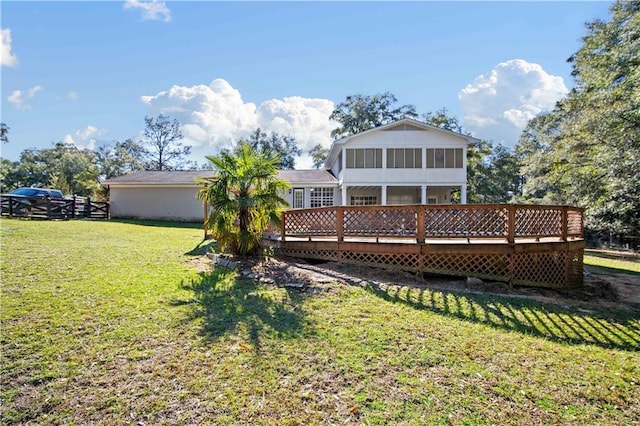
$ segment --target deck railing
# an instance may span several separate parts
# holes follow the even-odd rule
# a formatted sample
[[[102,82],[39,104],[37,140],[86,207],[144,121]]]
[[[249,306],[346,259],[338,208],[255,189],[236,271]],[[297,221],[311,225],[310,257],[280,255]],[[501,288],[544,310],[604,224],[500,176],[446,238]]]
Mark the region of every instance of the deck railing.
[[[343,242],[345,238],[372,237],[379,239],[415,239],[418,244],[428,239],[503,239],[512,244],[517,239],[530,239],[557,238],[562,241],[583,238],[583,209],[569,206],[508,204],[470,204],[468,205],[413,205],[391,206],[337,206],[321,208],[288,210],[283,213],[281,235],[283,241],[288,237],[305,238],[331,237]]]

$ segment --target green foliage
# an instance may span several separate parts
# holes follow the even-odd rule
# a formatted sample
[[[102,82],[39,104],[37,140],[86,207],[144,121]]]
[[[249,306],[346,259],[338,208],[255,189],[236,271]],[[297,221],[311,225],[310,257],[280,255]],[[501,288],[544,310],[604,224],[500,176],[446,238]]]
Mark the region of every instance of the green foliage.
[[[215,175],[210,178],[202,179],[199,183],[205,186],[198,192],[198,198],[211,206],[211,210],[207,224],[221,248],[239,255],[253,255],[258,253],[262,245],[262,236],[271,223],[280,223],[280,209],[288,204],[279,194],[288,187],[288,183],[276,176],[280,160],[278,156],[258,152],[248,143],[241,143],[236,154],[225,152],[216,157],[205,157],[214,165]]]
[[[311,157],[313,162],[313,166],[316,170],[322,167],[329,153],[329,148],[324,148],[321,144],[317,144],[308,152]]]
[[[184,165],[185,157],[189,156],[191,151],[191,147],[183,145],[180,141],[183,137],[180,124],[176,119],[172,120],[167,116],[160,114],[157,118],[146,116],[143,145],[144,147],[144,156],[148,161],[146,168],[152,170],[169,170],[179,168]]]
[[[268,135],[258,127],[250,136],[248,140],[241,140],[236,147],[235,151],[239,153],[242,149],[242,144],[247,143],[257,152],[269,156],[276,156],[280,158],[279,170],[293,170],[295,166],[295,157],[300,155],[302,151],[297,145],[295,138],[289,135],[280,135],[276,132],[272,132]]]
[[[8,134],[9,127],[4,123],[0,123],[0,141],[3,143],[9,143]]]
[[[608,22],[596,21],[587,24],[587,34],[583,39],[583,45],[569,60],[572,64],[577,87],[546,117],[533,120],[523,134],[518,149],[526,180],[525,193],[534,200],[556,200],[585,207],[587,227],[604,231],[640,235],[640,118],[640,5],[639,1],[618,1],[611,8],[611,18]]]
[[[24,150],[21,154],[19,162],[10,163],[3,159],[3,165],[7,166],[8,170],[2,172],[3,186],[3,192],[19,187],[26,186],[49,187],[59,189],[67,195],[91,196],[98,187],[98,178],[100,171],[92,152],[79,149],[75,146],[58,142],[53,148],[40,150],[34,149]]]
[[[394,121],[406,117],[416,118],[418,116],[413,105],[408,105],[396,106],[397,100],[395,96],[389,92],[369,96],[357,94],[348,96],[344,102],[338,104],[330,116],[330,119],[338,122],[340,126],[332,131],[331,136],[337,139],[365,131]]]
[[[444,129],[454,132],[469,135],[469,133],[465,132],[457,117],[450,115],[449,111],[444,107],[443,108],[434,112],[430,112],[423,114],[422,118],[424,122],[433,126]]]
[[[127,174],[136,171],[144,170],[144,149],[141,144],[128,138],[125,142],[116,142],[115,145],[103,145],[99,147],[95,153],[97,162],[101,171],[100,175],[107,179]]]

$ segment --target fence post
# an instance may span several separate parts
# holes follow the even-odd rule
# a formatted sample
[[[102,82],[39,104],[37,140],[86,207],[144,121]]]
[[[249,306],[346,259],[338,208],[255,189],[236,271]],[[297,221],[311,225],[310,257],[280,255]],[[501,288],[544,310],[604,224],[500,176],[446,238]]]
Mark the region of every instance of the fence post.
[[[90,197],[87,197],[85,201],[84,217],[86,218],[90,218],[91,216],[91,201]]]
[[[8,196],[9,204],[9,217],[13,217],[13,204],[14,200],[12,196]]]
[[[51,201],[50,197],[47,197],[47,219],[51,220],[52,219],[51,214]]]
[[[418,244],[423,244],[425,241],[425,213],[426,205],[419,205],[414,207],[417,209],[416,219],[417,221],[416,228],[417,232],[416,239]]]
[[[508,228],[507,237],[507,242],[512,245],[515,241],[515,236],[516,206],[514,205],[507,205],[508,213],[508,219],[507,217],[508,222],[507,224]]]
[[[76,205],[77,197],[74,193],[73,198],[73,200],[71,216],[74,220],[76,217]]]
[[[343,242],[344,238],[344,211],[342,206],[337,206],[336,215],[336,224],[337,238],[338,242]]]

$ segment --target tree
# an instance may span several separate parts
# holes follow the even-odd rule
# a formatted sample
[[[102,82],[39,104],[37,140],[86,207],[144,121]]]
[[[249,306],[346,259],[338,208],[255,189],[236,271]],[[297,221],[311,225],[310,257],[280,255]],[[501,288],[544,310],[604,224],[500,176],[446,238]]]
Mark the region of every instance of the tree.
[[[52,187],[60,190],[66,194],[73,194],[90,197],[99,186],[98,179],[99,171],[93,151],[79,149],[73,145],[58,142],[51,149],[26,149],[21,153],[19,162],[13,163],[9,172],[3,174],[3,190],[9,190],[20,186]]]
[[[525,159],[536,159],[537,169],[524,169],[528,174],[526,186],[528,190],[532,186],[531,177],[535,175],[536,183],[543,183],[560,201],[585,207],[586,226],[594,230],[640,235],[640,122],[640,41],[640,1],[617,1],[611,8],[611,19],[606,22],[597,20],[586,25],[587,31],[582,47],[568,59],[573,67],[572,74],[576,82],[575,87],[563,101],[559,103],[546,119],[548,123],[534,122],[528,129],[535,132],[534,136],[541,145],[541,154],[535,154],[525,145],[531,143],[529,134],[523,135],[521,152],[528,153]]]
[[[146,116],[143,144],[144,144],[144,155],[149,160],[148,169],[161,171],[179,168],[183,165],[185,158],[191,154],[191,147],[183,145],[180,141],[183,137],[180,124],[176,119],[172,120],[167,116],[160,114],[157,118]]]
[[[108,179],[136,171],[143,170],[145,165],[144,160],[145,150],[139,143],[130,139],[123,142],[116,142],[114,146],[108,145],[100,146],[95,153],[98,166],[100,167],[100,175]]]
[[[280,135],[272,131],[269,135],[258,127],[250,136],[248,140],[241,140],[236,147],[236,152],[240,152],[244,143],[248,143],[254,150],[267,156],[272,155],[279,157],[279,169],[284,170],[293,170],[295,167],[295,157],[300,155],[302,151],[297,145],[294,137],[289,135]]]
[[[334,139],[338,139],[390,123],[396,120],[407,117],[417,118],[418,116],[413,105],[408,105],[396,106],[397,100],[395,96],[389,92],[368,96],[357,94],[348,96],[344,102],[338,104],[330,116],[330,119],[339,122],[340,126],[332,131],[331,135]]]
[[[0,139],[2,142],[3,143],[7,143],[9,142],[8,137],[8,133],[9,127],[4,123],[0,123]]]
[[[313,162],[313,167],[318,170],[324,163],[328,156],[329,152],[329,148],[324,148],[321,144],[317,144],[308,152],[311,157]]]
[[[211,206],[211,211],[206,225],[212,232],[222,250],[228,250],[235,254],[246,256],[257,254],[262,246],[262,237],[270,223],[280,223],[280,210],[288,204],[280,195],[290,184],[276,176],[280,158],[272,153],[260,153],[248,143],[241,143],[236,154],[222,151],[218,157],[209,156],[205,158],[214,165],[215,173],[213,177],[202,179],[198,182],[204,186],[198,193],[198,198]]]
[[[424,122],[430,125],[447,130],[458,133],[465,134],[469,135],[469,133],[464,131],[462,127],[457,118],[457,117],[449,115],[449,111],[444,107],[443,108],[434,112],[428,112],[422,116]]]

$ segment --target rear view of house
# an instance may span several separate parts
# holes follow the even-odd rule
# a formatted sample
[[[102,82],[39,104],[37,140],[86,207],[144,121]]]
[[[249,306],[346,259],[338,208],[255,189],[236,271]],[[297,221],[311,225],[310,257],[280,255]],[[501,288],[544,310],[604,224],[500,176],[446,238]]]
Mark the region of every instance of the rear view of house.
[[[284,196],[293,209],[348,205],[448,204],[453,203],[466,203],[467,183],[467,168],[466,155],[469,146],[478,143],[478,139],[432,126],[413,119],[403,119],[398,121],[335,141],[332,145],[324,167],[319,170],[296,170],[280,171],[279,176],[290,183],[291,187]],[[145,171],[110,179],[103,183],[110,188],[111,216],[147,219],[201,221],[204,214],[202,203],[195,198],[199,188],[195,182],[197,178],[212,176],[212,171]]]

